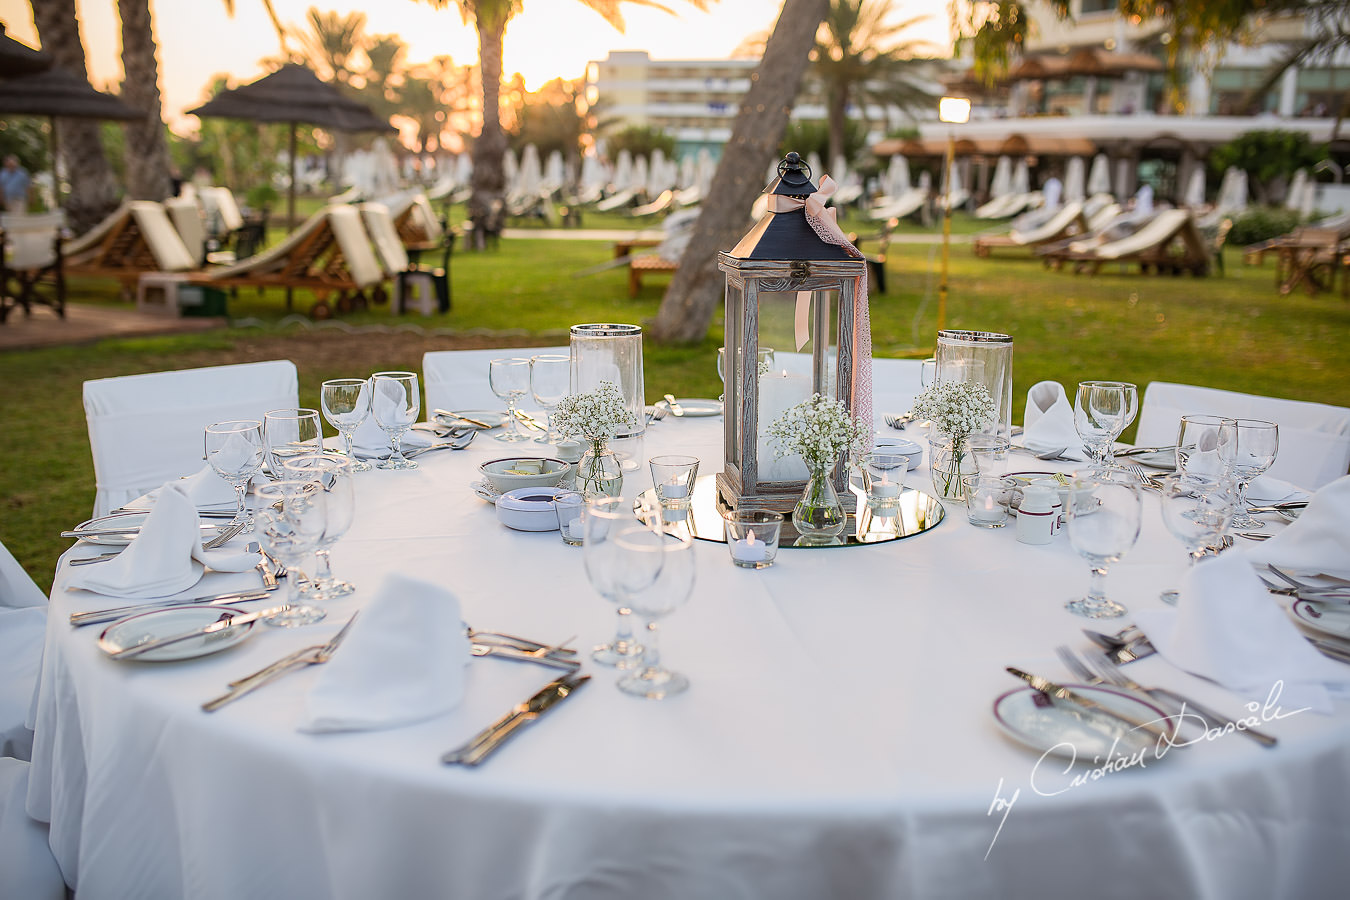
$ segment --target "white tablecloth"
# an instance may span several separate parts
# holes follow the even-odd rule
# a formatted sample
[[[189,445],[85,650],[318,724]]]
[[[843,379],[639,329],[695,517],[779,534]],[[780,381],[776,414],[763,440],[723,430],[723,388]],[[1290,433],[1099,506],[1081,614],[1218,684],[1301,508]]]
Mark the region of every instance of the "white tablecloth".
[[[1235,735],[1171,753],[1164,760],[1066,788],[1059,765],[1003,736],[990,714],[994,698],[1018,687],[1006,664],[1064,679],[1051,650],[1058,643],[1087,646],[1064,600],[1086,588],[1088,569],[1062,536],[1043,548],[1018,544],[1013,528],[976,530],[955,505],[935,531],[890,544],[846,549],[785,550],[767,571],[735,569],[722,544],[699,543],[696,595],[663,625],[663,658],[693,682],[688,693],[659,703],[620,694],[613,671],[587,664],[593,681],[476,770],[441,766],[437,759],[551,679],[546,670],[488,658],[472,662],[466,701],[450,715],[392,731],[318,735],[297,732],[302,699],[317,670],[301,671],[212,715],[199,708],[230,681],[296,648],[325,639],[370,598],[391,570],[444,583],[457,592],[470,624],[589,647],[612,634],[614,610],[587,585],[579,552],[554,534],[509,532],[469,489],[479,463],[511,451],[484,434],[466,451],[423,455],[418,471],[359,474],[358,522],[333,552],[336,571],[360,585],[320,626],[265,630],[226,652],[173,665],[113,662],[95,648],[98,628],[70,629],[67,613],[111,604],[67,594],[58,574],[42,672],[29,811],[52,824],[52,848],[80,898],[644,898],[1137,897],[1247,898],[1341,897],[1350,881],[1350,709],[1342,702],[1331,717],[1300,713],[1266,725],[1281,741],[1272,751]],[[1149,497],[1141,542],[1108,577],[1110,592],[1133,609],[1153,607],[1185,570],[1185,552],[1163,529],[1155,499]],[[706,475],[721,469],[721,420],[667,418],[648,429],[645,452],[694,451]],[[1155,658],[1130,666],[1139,681],[1164,683],[1237,715],[1236,698]],[[646,468],[627,477],[626,494],[651,486]],[[1048,464],[1014,454],[1008,470],[1046,469]],[[994,799],[1015,800],[1005,819]],[[909,476],[930,491],[926,469]]]

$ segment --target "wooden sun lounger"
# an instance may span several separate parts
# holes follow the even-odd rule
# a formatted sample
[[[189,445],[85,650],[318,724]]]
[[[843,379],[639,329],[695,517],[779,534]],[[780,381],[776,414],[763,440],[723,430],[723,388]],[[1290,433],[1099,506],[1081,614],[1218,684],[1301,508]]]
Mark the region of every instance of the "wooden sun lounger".
[[[1185,209],[1164,210],[1130,236],[1095,247],[1069,251],[1063,256],[1064,261],[1074,263],[1074,272],[1097,274],[1104,263],[1139,264],[1141,273],[1178,274],[1189,272],[1198,277],[1209,273],[1210,254],[1189,210]]]
[[[1038,247],[1087,232],[1088,224],[1083,213],[1083,203],[1075,201],[1064,206],[1042,225],[1025,231],[1013,230],[1006,234],[979,236],[973,243],[973,250],[978,257],[987,258],[994,249],[1034,249]]]
[[[152,201],[126,201],[92,230],[63,246],[64,265],[67,276],[105,277],[119,280],[125,297],[131,297],[142,274],[153,272],[190,272],[199,265],[182,241],[162,204]]]

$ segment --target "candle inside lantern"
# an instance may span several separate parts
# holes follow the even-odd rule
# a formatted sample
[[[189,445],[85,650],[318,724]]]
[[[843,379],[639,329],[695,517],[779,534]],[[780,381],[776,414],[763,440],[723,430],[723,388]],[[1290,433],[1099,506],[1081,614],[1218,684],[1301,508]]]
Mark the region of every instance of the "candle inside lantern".
[[[748,529],[745,537],[734,542],[731,550],[734,560],[741,562],[761,562],[765,560],[767,552],[766,545],[763,541],[757,541],[753,529]]]
[[[772,373],[759,377],[758,433],[757,448],[760,481],[774,482],[785,481],[804,481],[809,474],[803,461],[797,455],[776,459],[776,447],[768,440],[768,427],[787,410],[810,397],[814,393],[810,375],[792,374],[784,370],[780,373]]]

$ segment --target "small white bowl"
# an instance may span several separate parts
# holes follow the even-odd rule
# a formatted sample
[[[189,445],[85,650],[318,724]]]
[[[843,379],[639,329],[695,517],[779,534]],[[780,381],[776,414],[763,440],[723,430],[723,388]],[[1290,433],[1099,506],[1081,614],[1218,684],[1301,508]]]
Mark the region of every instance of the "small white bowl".
[[[561,488],[544,486],[519,488],[508,491],[496,500],[496,509],[499,520],[508,527],[518,531],[539,532],[554,531],[558,529],[557,517],[552,502],[554,497],[570,492]]]
[[[566,476],[570,470],[569,464],[560,459],[528,457],[513,457],[494,460],[481,464],[479,468],[485,478],[498,490],[504,493],[521,487],[549,487],[558,485]]]
[[[921,446],[913,441],[904,438],[883,436],[875,439],[874,446],[874,452],[888,453],[905,456],[908,461],[907,469],[912,470],[919,466],[922,460],[923,450]]]

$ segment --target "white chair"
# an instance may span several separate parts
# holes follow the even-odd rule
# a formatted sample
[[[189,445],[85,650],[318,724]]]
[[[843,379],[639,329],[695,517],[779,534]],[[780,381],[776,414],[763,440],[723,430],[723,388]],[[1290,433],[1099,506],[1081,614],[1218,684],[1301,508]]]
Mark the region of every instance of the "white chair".
[[[0,757],[31,758],[33,733],[26,723],[32,702],[39,670],[47,617],[47,598],[4,545],[0,542]],[[11,896],[0,891],[0,897]]]
[[[198,471],[202,465],[204,427],[210,423],[232,419],[262,419],[265,411],[298,406],[298,377],[295,365],[288,360],[254,363],[117,377],[84,382],[84,403],[96,478],[95,516],[103,515],[169,480]]]
[[[516,357],[528,358],[535,355],[554,354],[569,355],[569,346],[552,347],[450,351],[432,351],[424,354],[422,367],[425,396],[424,418],[430,418],[433,410],[504,409],[504,402],[491,391],[487,377],[490,361],[497,358]],[[532,409],[533,399],[526,397],[520,403],[521,408]]]
[[[25,809],[30,763],[16,759],[0,758],[0,898],[16,900],[66,900],[66,885],[50,847],[48,826],[29,817]]]
[[[64,222],[64,212],[36,214],[0,214],[0,229],[3,233],[0,249],[0,324],[14,308],[22,307],[27,316],[34,304],[47,304],[59,316],[64,318],[66,289],[64,277],[64,268],[59,241]]]
[[[1182,415],[1203,414],[1274,421],[1279,427],[1279,453],[1268,474],[1310,490],[1314,490],[1346,474],[1350,467],[1350,409],[1318,403],[1265,397],[1181,384],[1153,382],[1146,389],[1142,404],[1136,441],[1140,445],[1166,445],[1175,443]]]

